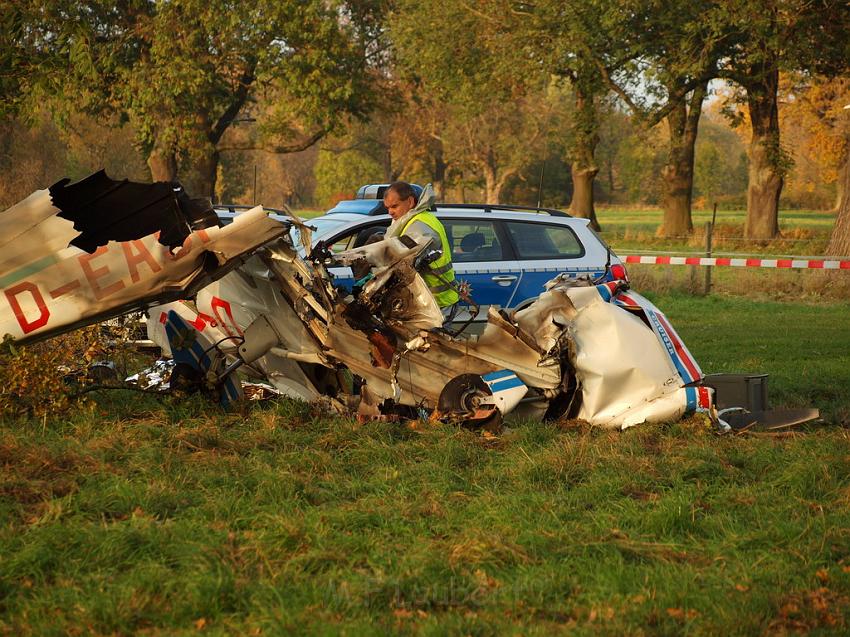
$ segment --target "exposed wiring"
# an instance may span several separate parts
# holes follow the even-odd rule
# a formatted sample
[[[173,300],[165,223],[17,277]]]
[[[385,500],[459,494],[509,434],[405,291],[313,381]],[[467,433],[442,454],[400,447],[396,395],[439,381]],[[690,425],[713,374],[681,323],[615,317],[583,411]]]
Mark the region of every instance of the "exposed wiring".
[[[205,355],[209,353],[213,349],[218,349],[218,346],[225,341],[230,340],[238,341],[240,344],[245,342],[244,336],[235,336],[229,335],[222,338],[211,345],[204,350],[203,354]]]

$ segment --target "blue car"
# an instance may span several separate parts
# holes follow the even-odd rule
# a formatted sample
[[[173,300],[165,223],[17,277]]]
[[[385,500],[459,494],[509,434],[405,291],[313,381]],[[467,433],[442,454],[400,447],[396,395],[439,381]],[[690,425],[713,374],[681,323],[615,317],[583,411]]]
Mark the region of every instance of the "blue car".
[[[605,281],[628,278],[625,267],[591,228],[587,219],[572,217],[561,211],[501,205],[469,204],[436,204],[431,211],[443,222],[451,247],[456,280],[469,282],[472,298],[481,308],[479,319],[485,319],[487,307],[521,309],[528,305],[543,291],[545,282],[562,273],[572,277],[587,276]],[[341,202],[324,215],[307,221],[314,229],[313,242],[323,241],[334,253],[364,245],[372,235],[385,231],[391,221],[382,202],[384,184],[361,187],[356,199]],[[330,268],[336,284],[350,289],[354,281],[350,268]]]
[[[452,248],[452,258],[457,279],[467,281],[471,288],[471,297],[482,309],[481,319],[485,316],[486,307],[521,309],[530,304],[543,290],[544,283],[561,273],[576,277],[584,275],[604,280],[627,279],[625,267],[591,228],[587,219],[572,217],[561,211],[510,206],[471,204],[436,204],[431,211],[442,221]],[[314,241],[323,240],[334,253],[361,246],[375,233],[382,232],[389,226],[391,220],[381,204],[368,213],[345,212],[340,205],[327,214],[309,221],[316,229]],[[349,268],[331,268],[337,284],[348,288],[354,283]]]

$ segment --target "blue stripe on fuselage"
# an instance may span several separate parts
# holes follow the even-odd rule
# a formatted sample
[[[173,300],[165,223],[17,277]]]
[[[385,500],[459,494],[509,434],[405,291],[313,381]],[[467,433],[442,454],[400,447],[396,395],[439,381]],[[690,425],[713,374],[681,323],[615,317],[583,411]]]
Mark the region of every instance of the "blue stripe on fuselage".
[[[494,381],[508,377],[515,376],[514,372],[507,370],[501,370],[492,372],[482,376],[482,379],[488,382]]]

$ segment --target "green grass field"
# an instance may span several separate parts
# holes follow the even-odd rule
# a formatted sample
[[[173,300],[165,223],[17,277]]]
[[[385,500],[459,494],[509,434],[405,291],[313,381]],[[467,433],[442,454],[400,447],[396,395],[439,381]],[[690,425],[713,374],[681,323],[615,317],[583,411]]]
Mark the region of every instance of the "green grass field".
[[[661,209],[657,207],[637,208],[625,208],[614,206],[600,206],[597,210],[597,216],[604,231],[606,226],[610,226],[612,231],[628,229],[636,229],[654,233],[662,219]],[[814,231],[830,231],[835,219],[835,214],[827,211],[802,210],[794,209],[792,210],[780,210],[780,230],[785,231],[800,229]],[[717,210],[716,222],[719,225],[744,225],[746,212],[743,208],[739,210]],[[702,227],[707,222],[712,220],[713,211],[709,209],[695,209],[691,211],[694,227]]]
[[[802,255],[821,255],[827,244],[835,218],[835,214],[825,211],[797,210],[780,210],[780,236],[771,242],[752,242],[743,239],[746,211],[742,210],[719,210],[716,217],[712,243],[714,256],[734,254],[757,254],[777,256]],[[703,252],[705,247],[705,225],[712,220],[712,210],[692,210],[694,232],[692,236],[673,239],[663,239],[655,236],[662,220],[662,212],[659,208],[635,209],[601,207],[597,212],[603,237],[618,254],[640,253],[690,253]]]
[[[566,630],[579,634],[847,634],[850,617],[850,440],[850,335],[845,320],[850,304],[783,304],[717,297],[655,296],[705,370],[769,372],[773,405],[822,407],[829,423],[786,437],[713,435],[702,417],[666,426],[641,426],[625,432],[603,432],[572,423],[518,423],[496,440],[445,425],[409,427],[402,423],[356,423],[293,401],[252,405],[245,415],[226,414],[198,398],[180,401],[122,392],[99,395],[91,406],[64,419],[1,422],[0,434],[0,635],[236,634],[550,634]]]

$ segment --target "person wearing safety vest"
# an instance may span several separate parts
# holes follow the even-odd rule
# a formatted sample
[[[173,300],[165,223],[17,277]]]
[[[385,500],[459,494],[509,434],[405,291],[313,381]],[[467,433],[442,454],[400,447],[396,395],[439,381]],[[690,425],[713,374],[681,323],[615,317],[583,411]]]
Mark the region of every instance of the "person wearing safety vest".
[[[424,236],[432,239],[429,248],[442,252],[437,259],[429,263],[420,273],[445,316],[452,314],[459,297],[454,285],[455,277],[451,257],[451,248],[443,225],[434,215],[417,205],[415,192],[409,183],[398,181],[391,184],[385,192],[383,202],[393,220],[387,232],[387,236],[396,236],[409,235],[415,238]]]

